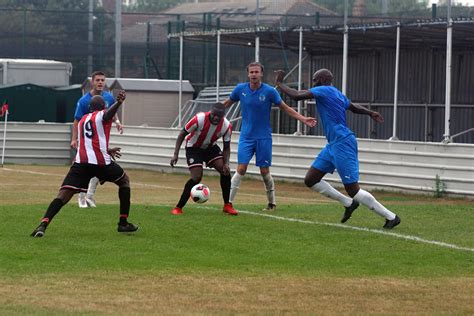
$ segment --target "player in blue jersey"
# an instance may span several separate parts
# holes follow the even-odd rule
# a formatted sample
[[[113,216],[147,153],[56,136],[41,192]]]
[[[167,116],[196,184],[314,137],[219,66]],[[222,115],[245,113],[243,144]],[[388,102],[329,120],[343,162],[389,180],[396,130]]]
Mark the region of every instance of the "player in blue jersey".
[[[311,117],[305,117],[284,103],[275,88],[262,82],[264,68],[262,64],[254,61],[247,66],[247,71],[249,82],[238,84],[234,89],[229,98],[224,103],[225,106],[229,106],[235,102],[240,101],[240,108],[242,116],[242,122],[237,154],[238,158],[238,167],[231,181],[230,203],[232,203],[240,186],[241,179],[246,173],[249,162],[254,155],[256,156],[256,166],[260,167],[260,172],[264,182],[268,200],[268,205],[264,210],[272,211],[276,209],[275,190],[274,181],[270,173],[270,168],[272,160],[272,141],[270,121],[270,116],[272,105],[278,106],[289,115],[311,127],[316,126],[316,120]]]
[[[112,94],[104,90],[106,77],[104,72],[99,71],[91,73],[91,81],[92,89],[78,100],[76,107],[74,118],[70,148],[77,149],[77,139],[78,123],[85,114],[89,113],[89,105],[93,96],[97,95],[101,95],[105,101],[107,108],[116,102]],[[94,196],[99,180],[97,177],[93,177],[90,181],[87,193],[80,192],[78,199],[79,207],[84,208],[89,207],[96,207]],[[123,133],[123,127],[118,119],[119,118],[115,115],[114,119],[117,129],[120,133]]]
[[[316,158],[306,174],[305,183],[308,187],[330,198],[337,200],[345,206],[345,211],[341,223],[346,222],[361,203],[386,219],[384,228],[391,229],[400,223],[400,218],[377,201],[373,195],[359,187],[359,168],[357,143],[354,133],[346,126],[346,110],[359,114],[369,115],[373,120],[379,123],[383,122],[382,114],[367,109],[359,105],[354,104],[336,88],[332,86],[333,76],[328,69],[320,69],[314,73],[313,78],[314,87],[309,90],[298,91],[289,87],[282,83],[285,74],[283,70],[276,71],[275,83],[282,91],[294,100],[305,100],[314,99],[328,143]],[[342,194],[322,179],[326,173],[332,173],[336,169],[350,198]]]

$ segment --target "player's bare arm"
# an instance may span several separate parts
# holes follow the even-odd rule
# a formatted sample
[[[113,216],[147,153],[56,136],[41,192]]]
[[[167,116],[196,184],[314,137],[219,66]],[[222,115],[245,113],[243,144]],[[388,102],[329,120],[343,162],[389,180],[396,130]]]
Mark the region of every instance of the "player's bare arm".
[[[78,132],[77,134],[78,125],[79,121],[75,119],[74,119],[72,131],[72,135],[71,140],[70,147],[74,149],[77,149],[77,144]]]
[[[279,107],[289,115],[294,118],[300,121],[310,127],[312,127],[316,126],[317,121],[315,118],[311,117],[307,117],[302,115],[289,106],[284,102],[282,101]]]
[[[181,130],[177,138],[175,146],[175,150],[172,159],[170,160],[170,164],[173,168],[175,166],[178,160],[179,152],[182,144],[185,138],[189,133],[184,129],[182,130]]]
[[[275,71],[275,86],[277,86],[283,93],[287,95],[291,98],[296,101],[313,99],[314,97],[312,93],[310,91],[306,90],[301,90],[299,91],[295,89],[289,87],[283,83],[284,75],[285,77],[285,72],[282,70],[279,70]]]
[[[358,114],[363,114],[368,115],[375,121],[379,123],[383,123],[384,122],[384,118],[383,117],[379,112],[373,111],[370,110],[358,104],[355,104],[351,103],[348,109],[352,112]]]
[[[226,142],[224,142],[223,147],[223,164],[224,162],[223,170],[223,174],[226,175],[230,175],[230,169],[229,165],[230,157],[230,141]]]
[[[123,134],[123,126],[120,121],[117,114],[113,117],[113,121],[115,122],[117,130],[120,134]]]
[[[126,97],[126,94],[124,90],[121,90],[117,96],[116,102],[111,106],[107,109],[103,117],[103,120],[106,121],[110,121],[115,115],[122,104]]]
[[[223,103],[225,107],[229,107],[230,106],[234,103],[236,102],[234,101],[229,98],[227,99],[223,102],[221,103]]]

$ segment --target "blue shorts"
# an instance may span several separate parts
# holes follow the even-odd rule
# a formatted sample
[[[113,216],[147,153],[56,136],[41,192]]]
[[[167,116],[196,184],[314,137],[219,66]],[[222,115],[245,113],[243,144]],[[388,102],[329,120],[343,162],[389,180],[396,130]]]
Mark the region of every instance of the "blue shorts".
[[[356,139],[354,135],[350,135],[342,140],[332,144],[327,144],[312,163],[312,167],[327,173],[333,173],[336,168],[343,184],[349,184],[359,182],[359,172],[358,151]]]
[[[252,158],[255,153],[256,156],[256,166],[261,167],[270,167],[272,160],[272,139],[245,139],[240,138],[238,145],[238,164],[248,164]]]

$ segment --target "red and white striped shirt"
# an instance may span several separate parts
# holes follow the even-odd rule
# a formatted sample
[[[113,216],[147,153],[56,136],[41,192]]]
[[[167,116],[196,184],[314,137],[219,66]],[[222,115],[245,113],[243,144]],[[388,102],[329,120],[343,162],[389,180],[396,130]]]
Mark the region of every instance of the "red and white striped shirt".
[[[78,148],[75,160],[76,163],[85,163],[99,165],[107,165],[111,163],[111,157],[107,152],[111,127],[112,125],[112,120],[106,122],[102,119],[106,110],[102,110],[87,114],[83,116],[78,125]]]
[[[185,129],[189,134],[186,138],[186,147],[192,147],[205,149],[215,145],[218,139],[222,137],[224,142],[229,142],[231,139],[232,129],[232,125],[225,117],[220,121],[218,125],[211,124],[210,117],[209,119],[210,112],[199,112],[185,125]]]

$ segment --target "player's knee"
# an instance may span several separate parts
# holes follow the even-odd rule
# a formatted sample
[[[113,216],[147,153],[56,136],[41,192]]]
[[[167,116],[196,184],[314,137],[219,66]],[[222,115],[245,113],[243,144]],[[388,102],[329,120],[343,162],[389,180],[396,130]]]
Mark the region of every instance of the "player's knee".
[[[320,182],[320,179],[319,179],[306,175],[304,180],[304,184],[309,188],[313,187],[313,186],[319,182]]]
[[[200,183],[202,179],[202,175],[193,175],[191,178],[196,184]]]
[[[246,174],[247,168],[246,166],[238,166],[237,171],[237,173],[241,175],[242,176],[244,176]]]
[[[73,196],[76,193],[72,190],[68,189],[61,189],[58,193],[57,198],[61,200],[64,203],[62,204],[67,204]]]
[[[127,174],[123,174],[125,175],[117,182],[115,183],[120,187],[130,187],[130,180]]]
[[[345,189],[347,193],[350,197],[354,197],[358,192],[360,189],[358,183],[353,183],[351,184],[345,185]]]

